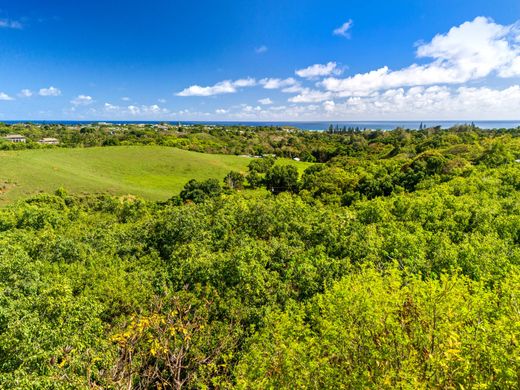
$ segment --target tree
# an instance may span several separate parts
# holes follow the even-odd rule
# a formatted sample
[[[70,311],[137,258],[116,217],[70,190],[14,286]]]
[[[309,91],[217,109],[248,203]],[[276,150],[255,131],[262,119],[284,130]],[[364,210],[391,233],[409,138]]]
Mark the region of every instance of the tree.
[[[494,168],[512,162],[514,158],[510,152],[507,149],[503,143],[494,142],[482,155],[478,161],[483,164],[490,168]]]
[[[124,384],[124,388],[133,388],[137,379],[139,384],[138,388],[171,388],[175,389],[192,388],[204,388],[227,369],[226,354],[234,346],[237,331],[232,323],[212,321],[215,296],[205,296],[207,291],[198,294],[202,295],[200,299],[193,294],[182,291],[173,296],[159,298],[148,314],[133,317],[121,332],[113,336],[112,340],[118,344],[119,355],[110,380],[117,384]]]
[[[248,166],[249,172],[264,173],[266,173],[269,169],[273,167],[276,161],[274,157],[268,156],[270,157],[259,158],[255,159],[250,162]]]
[[[298,179],[298,171],[294,166],[290,165],[286,165],[284,166],[275,166],[269,170],[266,174],[265,180],[265,184],[268,190],[275,194],[286,191],[295,193],[299,190]]]
[[[234,171],[230,171],[226,176],[224,179],[224,182],[227,188],[235,190],[238,190],[243,188],[244,180],[244,176],[242,173]]]
[[[222,189],[217,179],[208,179],[204,181],[200,182],[194,179],[192,179],[186,184],[180,194],[180,196],[183,201],[187,201],[189,200],[195,203],[201,203],[205,201],[210,198],[214,198],[220,196],[222,192]]]

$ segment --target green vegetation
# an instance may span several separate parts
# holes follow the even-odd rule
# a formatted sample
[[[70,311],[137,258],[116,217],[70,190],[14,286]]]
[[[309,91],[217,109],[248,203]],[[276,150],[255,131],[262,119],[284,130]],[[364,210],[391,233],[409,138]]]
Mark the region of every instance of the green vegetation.
[[[105,193],[117,195],[133,194],[152,200],[165,200],[178,193],[190,179],[202,180],[212,178],[222,179],[230,171],[246,172],[251,159],[246,157],[205,154],[158,146],[120,146],[101,148],[79,148],[73,149],[63,148],[11,151],[0,151],[0,203],[6,203],[39,192],[52,192],[61,187],[75,194],[94,193]],[[309,164],[280,160],[279,164],[291,164],[299,167],[302,172]]]
[[[323,133],[319,141],[334,146],[323,164],[309,164],[302,174],[290,165],[301,164],[290,160],[252,159],[231,156],[219,175],[193,176],[178,195],[173,190],[168,201],[157,202],[136,196],[73,195],[64,190],[29,197],[0,209],[0,388],[188,388],[292,389],[296,388],[407,389],[453,388],[512,389],[520,384],[520,162],[520,139],[516,131],[487,133],[469,127],[447,130]],[[18,151],[16,156],[33,153],[129,153],[133,150],[206,156],[206,164],[216,156],[194,154],[166,148],[107,148]]]

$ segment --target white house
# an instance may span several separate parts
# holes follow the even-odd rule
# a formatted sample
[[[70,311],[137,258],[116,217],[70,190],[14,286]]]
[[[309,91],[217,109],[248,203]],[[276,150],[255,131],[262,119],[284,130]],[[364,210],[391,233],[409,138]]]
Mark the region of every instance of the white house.
[[[26,141],[26,137],[23,136],[18,134],[11,134],[4,137],[3,138],[8,141],[15,143],[25,143]]]
[[[59,144],[59,140],[55,138],[44,138],[40,140],[39,139],[38,143],[43,144],[51,145],[55,145]]]

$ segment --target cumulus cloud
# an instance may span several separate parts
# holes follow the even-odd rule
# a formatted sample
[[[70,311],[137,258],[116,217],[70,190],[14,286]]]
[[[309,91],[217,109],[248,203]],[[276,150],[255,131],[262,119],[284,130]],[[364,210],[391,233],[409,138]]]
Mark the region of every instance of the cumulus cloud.
[[[29,89],[22,89],[18,95],[20,97],[31,97],[33,94],[33,92]]]
[[[3,101],[7,101],[14,100],[14,98],[13,98],[7,94],[3,92],[0,92],[0,100]]]
[[[72,104],[77,106],[84,105],[88,105],[94,102],[91,96],[85,95],[80,95],[70,101]]]
[[[258,99],[258,105],[246,104],[230,107],[226,109],[213,107],[213,115],[225,115],[229,118],[257,120],[323,120],[334,119],[365,120],[372,118],[395,120],[434,118],[439,119],[453,119],[462,118],[470,120],[495,119],[515,119],[520,111],[520,88],[517,84],[506,88],[481,87],[483,81],[504,78],[520,77],[520,22],[509,25],[501,25],[486,17],[477,17],[427,41],[416,44],[416,62],[395,71],[386,66],[345,77],[340,76],[341,72],[336,63],[316,64],[294,71],[299,78],[265,78],[258,81],[250,78],[237,80],[225,80],[211,86],[194,85],[178,93],[179,96],[208,96],[236,92],[241,88],[259,86],[263,88],[292,94],[285,105],[274,105],[270,98]],[[119,107],[120,112],[134,113],[146,111],[140,106]],[[337,35],[347,36],[352,24],[351,20],[338,29]],[[185,115],[211,115],[189,111]],[[478,87],[471,81],[479,81]]]
[[[151,105],[131,106],[126,107],[132,115],[143,115],[145,116],[157,114],[164,114],[168,113],[168,110],[160,107],[159,105],[155,104]]]
[[[106,112],[115,112],[120,111],[121,107],[116,105],[114,105],[110,103],[105,103],[103,107]]]
[[[223,81],[211,86],[204,87],[197,85],[193,85],[183,90],[176,95],[179,96],[184,96],[182,97],[191,96],[210,96],[219,94],[232,93],[238,91],[231,81]]]
[[[263,109],[259,106],[255,106],[255,107],[248,105],[244,105],[242,109],[243,112],[246,113],[261,112],[262,110]]]
[[[233,82],[232,84],[236,87],[252,87],[256,85],[256,80],[252,78],[246,78],[244,79],[239,79]]]
[[[258,102],[263,105],[269,105],[273,104],[273,101],[269,98],[262,98],[264,99],[259,99]]]
[[[116,105],[109,103],[104,103],[103,107],[103,111],[108,114],[112,117],[125,118],[130,117],[128,116],[135,117],[157,119],[162,116],[169,115],[170,111],[155,104],[153,105],[139,105],[141,106],[134,105],[122,106]]]
[[[468,118],[472,120],[501,119],[516,119],[516,114],[520,109],[520,86],[514,85],[503,89],[496,89],[485,87],[467,87],[463,86],[455,88],[446,86],[416,87],[391,89],[380,92],[376,92],[369,96],[353,96],[341,102],[331,100],[323,103],[325,118],[327,113],[332,114],[336,117],[352,118],[362,120],[373,118],[393,120],[398,119],[417,119],[432,118],[450,120],[456,118]]]
[[[257,54],[261,54],[264,53],[268,51],[268,47],[264,45],[261,46],[256,48],[255,47],[255,51]]]
[[[289,98],[289,102],[298,103],[313,103],[322,102],[331,98],[333,93],[326,91],[313,90],[311,89],[305,88],[299,92],[301,93],[293,97]]]
[[[18,21],[6,19],[0,19],[0,28],[18,29],[22,29],[23,27],[22,23]]]
[[[302,87],[298,82],[297,84],[284,88],[281,91],[285,93],[299,93],[305,90],[307,88]]]
[[[320,106],[314,105],[297,105],[293,104],[291,105],[287,105],[263,107],[248,105],[241,105],[238,110],[229,112],[227,116],[228,118],[238,120],[286,120],[290,119],[294,120],[309,119],[316,115],[319,115]]]
[[[342,96],[363,96],[375,91],[394,88],[413,86],[425,86],[439,84],[462,84],[471,80],[479,79],[494,74],[500,77],[511,77],[520,75],[520,51],[519,30],[516,24],[505,26],[497,24],[488,18],[478,17],[473,20],[452,28],[448,33],[435,36],[431,42],[418,45],[417,54],[418,58],[432,58],[431,62],[422,65],[414,64],[400,70],[392,71],[386,66],[366,73],[362,73],[343,79],[332,77],[325,79],[321,84],[326,90],[338,93]]]
[[[222,81],[212,86],[208,86],[204,87],[197,85],[193,85],[176,94],[181,97],[192,96],[211,96],[221,94],[233,93],[237,92],[238,88],[247,87],[251,87],[256,85],[256,80],[252,78],[248,78],[244,79],[240,79],[233,81],[228,80]]]
[[[293,86],[298,84],[298,82],[293,78],[291,77],[286,79],[274,78],[265,78],[261,80],[260,79],[260,84],[266,89],[278,89]]]
[[[342,36],[346,38],[350,38],[350,34],[349,31],[351,28],[353,24],[352,20],[348,20],[339,27],[333,30],[333,35],[340,36]]]
[[[306,68],[295,71],[296,75],[303,78],[310,78],[310,79],[318,77],[333,75],[338,75],[342,73],[342,70],[337,68],[336,62],[329,62],[326,64],[315,64]]]
[[[338,98],[331,95],[319,95],[319,91],[308,91],[310,96],[316,92],[315,98],[293,99],[288,105],[281,105],[257,106],[244,104],[222,111],[217,112],[225,115],[230,119],[247,120],[285,121],[290,120],[361,120],[376,119],[385,120],[423,120],[427,118],[434,118],[438,120],[451,120],[455,119],[472,120],[517,119],[517,114],[520,110],[520,85],[515,85],[505,88],[500,88],[436,85],[425,87],[421,86],[390,89],[373,93],[368,96],[354,96],[347,98]]]
[[[39,95],[42,96],[57,96],[61,95],[61,90],[52,86],[48,88],[43,88],[39,90]]]
[[[335,102],[333,101],[326,101],[323,103],[323,107],[326,112],[333,112],[335,109]]]
[[[125,96],[126,97],[122,97],[121,100],[126,101],[130,101],[131,99],[130,98]]]

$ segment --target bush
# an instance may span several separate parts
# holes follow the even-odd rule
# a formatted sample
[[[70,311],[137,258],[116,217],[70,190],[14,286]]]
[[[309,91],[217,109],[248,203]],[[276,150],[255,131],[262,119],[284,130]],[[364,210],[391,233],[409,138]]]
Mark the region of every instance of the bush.
[[[294,166],[288,165],[283,166],[275,166],[269,170],[266,174],[265,180],[265,184],[268,190],[275,194],[278,194],[285,191],[290,192],[296,193],[299,189],[298,180],[299,175],[297,170]]]
[[[195,203],[202,203],[208,199],[217,197],[221,195],[222,189],[217,179],[208,179],[204,181],[200,182],[194,179],[192,179],[186,184],[180,194],[181,199],[186,202],[187,201],[192,201]]]

